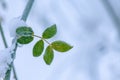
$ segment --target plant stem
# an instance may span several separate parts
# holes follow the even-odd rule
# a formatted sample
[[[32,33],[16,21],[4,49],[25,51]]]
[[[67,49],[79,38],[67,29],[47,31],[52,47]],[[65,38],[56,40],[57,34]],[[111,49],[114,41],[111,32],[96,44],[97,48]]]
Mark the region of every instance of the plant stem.
[[[26,21],[29,13],[31,9],[34,2],[34,0],[29,0],[24,11],[21,19],[24,21]]]
[[[34,0],[29,0],[24,10],[21,20],[26,21],[28,17],[30,11],[34,2]],[[18,44],[17,46],[17,42],[15,42],[15,46],[13,58],[15,55],[17,50]],[[13,66],[13,73],[16,73],[16,71],[14,67],[14,64],[12,64]],[[18,80],[17,77],[18,76],[14,76],[15,79]],[[9,78],[8,80],[10,80]],[[14,44],[14,43],[13,42],[13,44]]]
[[[23,13],[21,20],[26,21],[28,16],[33,4],[34,0],[29,0]],[[12,67],[13,69],[13,71],[15,80],[18,80],[16,74],[15,68],[13,62],[12,62],[10,66],[10,68],[7,72],[4,80],[10,80],[11,70]],[[4,38],[4,34],[0,23],[0,28],[2,37],[6,48],[7,46],[8,48],[5,37]],[[15,56],[17,49],[17,45],[18,47],[17,42],[15,42],[15,47],[14,51],[13,55],[14,53],[13,58]],[[13,44],[14,44],[14,43],[13,42]]]
[[[7,42],[5,37],[4,32],[0,21],[0,30],[3,41],[5,48],[8,48]],[[8,70],[4,80],[8,80],[10,78],[11,70]],[[14,76],[16,79],[17,80],[17,78],[16,71],[15,73],[14,71]],[[15,67],[13,65],[13,70],[15,71]]]
[[[4,35],[3,29],[0,21],[0,30],[3,41],[5,48],[9,47],[8,46]]]
[[[35,35],[32,36],[39,38],[40,38],[46,42],[46,43],[50,45],[50,43],[45,39],[39,36]]]
[[[15,67],[14,63],[13,62],[13,67],[14,79],[17,80],[18,80]]]
[[[5,48],[8,48],[7,42],[5,37],[4,32],[2,28],[1,21],[0,23],[0,30],[3,41]],[[11,70],[11,69],[6,72],[7,73],[4,80],[8,80],[10,78]],[[16,76],[15,66],[13,66],[13,69],[15,80],[17,80],[17,74]]]
[[[43,39],[42,38],[42,37],[36,35],[32,35],[35,37]]]

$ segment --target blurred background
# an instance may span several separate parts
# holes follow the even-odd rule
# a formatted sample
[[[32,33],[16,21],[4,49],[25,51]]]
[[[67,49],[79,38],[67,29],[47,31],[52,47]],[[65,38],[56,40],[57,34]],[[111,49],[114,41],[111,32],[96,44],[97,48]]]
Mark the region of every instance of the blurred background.
[[[51,65],[49,66],[45,64],[43,60],[43,56],[36,58],[32,56],[32,49],[35,43],[38,39],[36,38],[35,37],[34,41],[27,45],[18,48],[16,58],[14,62],[17,74],[19,80],[120,80],[120,4],[119,6],[120,0],[35,0],[35,2],[33,6],[29,16],[26,23],[33,28],[34,31],[36,35],[41,35],[43,30],[44,30],[48,27],[53,24],[56,24],[57,26],[58,31],[56,36],[50,40],[49,39],[50,42],[56,40],[61,40],[65,41],[74,46],[73,49],[66,53],[63,53],[55,52],[55,56],[53,61]],[[8,44],[11,45],[12,37],[10,37],[9,30],[10,25],[7,25],[10,20],[16,17],[20,17],[22,14],[26,4],[28,0],[0,0],[0,16],[3,20],[2,25],[5,35]],[[5,48],[2,39],[1,35],[0,37],[0,50],[3,50]]]

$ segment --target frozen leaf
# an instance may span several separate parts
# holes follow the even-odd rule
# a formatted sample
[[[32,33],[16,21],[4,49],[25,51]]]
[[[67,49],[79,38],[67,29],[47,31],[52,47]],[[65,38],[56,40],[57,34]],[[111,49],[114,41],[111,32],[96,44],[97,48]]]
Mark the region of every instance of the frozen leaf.
[[[53,50],[51,46],[48,46],[45,51],[44,57],[43,57],[46,64],[49,65],[50,65],[53,60],[54,56],[54,54]]]
[[[22,26],[18,28],[17,27],[16,32],[17,36],[32,36],[34,33],[31,27]]]
[[[55,42],[51,42],[53,43],[51,44],[53,48],[57,51],[61,52],[65,52],[71,49],[73,47],[67,43],[63,41],[53,41]]]
[[[56,33],[57,31],[55,23],[54,25],[53,25],[50,27],[49,27],[43,32],[42,36],[43,38],[48,39],[54,36]]]
[[[34,38],[31,36],[23,36],[17,39],[18,44],[19,43],[22,44],[27,44],[33,41]]]
[[[33,39],[32,35],[34,34],[32,29],[29,27],[27,27],[23,26],[25,27],[20,27],[16,29],[16,33],[18,38],[17,41],[18,43],[22,44],[26,44],[30,43]]]
[[[40,40],[34,45],[33,50],[33,56],[36,57],[40,56],[42,53],[44,49],[44,44],[43,40]]]

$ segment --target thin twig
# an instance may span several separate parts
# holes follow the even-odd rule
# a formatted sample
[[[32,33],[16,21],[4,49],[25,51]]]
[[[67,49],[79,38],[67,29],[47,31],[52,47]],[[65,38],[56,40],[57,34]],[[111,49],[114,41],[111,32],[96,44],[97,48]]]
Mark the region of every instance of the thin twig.
[[[18,78],[16,72],[15,66],[13,62],[13,67],[14,79],[17,80],[18,80]]]
[[[31,9],[34,2],[34,0],[29,0],[24,11],[21,19],[24,21],[26,21],[29,13]]]
[[[35,35],[32,36],[40,38],[43,40],[48,44],[50,45],[50,43],[45,39],[39,36]]]
[[[8,48],[8,45],[5,37],[4,32],[2,28],[1,21],[0,23],[0,30],[3,41],[5,48]],[[10,78],[11,70],[8,70],[4,80],[8,80]],[[16,80],[17,80],[17,76],[15,70],[15,66],[13,66],[14,74],[14,75],[16,78]]]
[[[36,35],[32,35],[35,37],[43,39],[42,38],[42,37]]]
[[[3,41],[5,48],[8,48],[8,46],[4,33],[1,23],[0,21],[0,30]],[[5,79],[3,80],[8,80],[10,78],[11,70],[11,69],[7,71],[6,74]],[[13,71],[14,77],[16,77],[16,80],[17,80],[17,76],[15,70],[15,66],[13,66],[14,73]],[[13,63],[12,62],[12,64],[13,64]]]
[[[3,30],[1,23],[0,21],[0,30],[3,41],[5,48],[7,48],[8,47],[5,37]]]
[[[29,0],[23,13],[21,20],[26,21],[28,16],[33,4],[34,0]],[[14,75],[15,73],[14,78],[17,80],[19,79],[17,78],[15,69],[13,63],[10,65],[10,69],[8,70],[4,80],[10,80],[11,66],[13,69],[13,70]],[[17,42],[16,41],[15,45],[16,43],[14,51],[14,56],[15,56],[17,48]],[[2,40],[6,42],[5,38],[2,38],[4,39]],[[6,47],[8,46],[4,43]],[[1,31],[2,29],[3,28],[0,29]],[[5,35],[3,34],[2,34],[3,36]],[[2,30],[1,32],[3,32]],[[0,27],[1,27],[1,26],[0,25]]]

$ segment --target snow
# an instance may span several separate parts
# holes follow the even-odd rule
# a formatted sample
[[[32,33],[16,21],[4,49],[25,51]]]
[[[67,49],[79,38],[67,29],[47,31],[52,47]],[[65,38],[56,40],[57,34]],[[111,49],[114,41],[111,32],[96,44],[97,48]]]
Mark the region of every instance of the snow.
[[[1,51],[0,52],[0,78],[4,78],[6,73],[9,68],[9,66],[13,60],[11,57],[11,48],[7,48]]]
[[[15,37],[16,35],[16,29],[19,27],[23,26],[27,26],[27,25],[24,21],[19,18],[21,17],[16,17],[18,18],[14,18],[8,22],[8,24],[10,35],[11,37]]]

